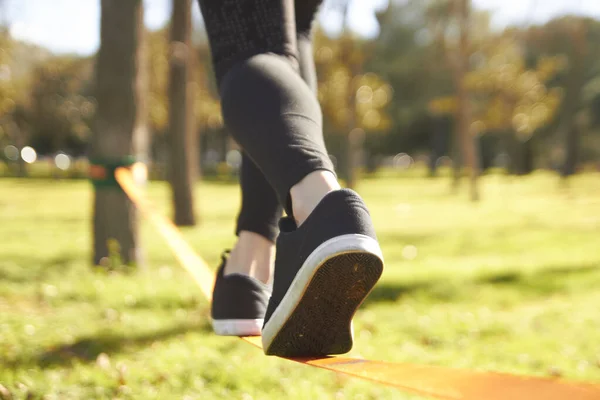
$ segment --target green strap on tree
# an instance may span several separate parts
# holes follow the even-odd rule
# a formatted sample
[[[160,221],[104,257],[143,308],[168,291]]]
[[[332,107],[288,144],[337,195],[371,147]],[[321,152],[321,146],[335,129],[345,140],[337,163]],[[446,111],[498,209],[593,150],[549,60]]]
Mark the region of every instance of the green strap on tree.
[[[96,189],[105,188],[120,189],[120,186],[115,177],[115,172],[118,168],[125,167],[131,167],[137,161],[135,156],[130,155],[118,158],[90,158],[89,178]]]

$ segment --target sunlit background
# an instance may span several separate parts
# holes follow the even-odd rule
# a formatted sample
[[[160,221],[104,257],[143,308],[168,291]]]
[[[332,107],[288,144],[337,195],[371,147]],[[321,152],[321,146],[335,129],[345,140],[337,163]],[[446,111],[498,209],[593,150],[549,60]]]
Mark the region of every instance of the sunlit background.
[[[369,206],[386,261],[384,276],[356,314],[353,357],[599,382],[600,378],[600,241],[600,0],[326,0],[314,30],[314,53],[327,147],[342,183],[359,191]],[[148,166],[134,164],[133,177],[156,211],[173,219],[188,244],[214,269],[219,265],[222,250],[232,247],[240,194],[237,182],[242,156],[223,125],[203,22],[197,4],[193,2],[193,76],[179,80],[179,94],[194,91],[193,109],[182,105],[188,97],[172,95],[169,73],[180,66],[170,30],[173,0],[143,0],[145,26],[137,20],[133,5],[119,33],[145,27],[144,51],[135,53],[135,41],[108,41],[113,53],[140,54],[139,68],[122,68],[124,74],[103,74],[105,81],[126,78],[103,92],[96,84],[97,60],[100,37],[101,0],[0,0],[0,400],[11,399],[353,399],[417,399],[397,391],[269,357],[240,341],[214,336],[209,324],[210,306],[157,231],[142,217],[113,180],[109,164],[129,165],[134,155]],[[106,130],[98,104],[126,104],[136,118],[125,112]],[[136,5],[135,0],[105,1],[104,16],[113,21],[122,16],[122,4]],[[193,111],[192,124],[169,127],[192,113],[172,113],[180,109]],[[106,56],[109,65],[122,67],[123,57]],[[182,158],[197,156],[200,168]],[[174,137],[188,139],[170,146]]]
[[[353,183],[355,168],[373,172],[381,166],[410,167],[415,160],[435,174],[437,166],[465,166],[482,172],[497,166],[521,174],[537,168],[551,168],[570,176],[577,168],[597,163],[600,146],[597,134],[600,81],[597,64],[600,4],[591,0],[569,1],[523,1],[473,0],[468,26],[469,44],[461,50],[458,38],[461,27],[455,10],[442,1],[351,1],[329,0],[323,4],[315,35],[315,54],[319,75],[319,95],[326,119],[325,134],[331,155],[343,177]],[[0,173],[26,175],[52,170],[71,171],[64,176],[85,177],[85,163],[96,107],[92,84],[94,55],[99,43],[99,2],[90,0],[28,1],[6,0],[1,2],[2,44],[0,75],[1,107],[0,142],[3,165]],[[194,4],[194,40],[198,51],[196,119],[201,145],[199,152],[204,174],[234,173],[239,164],[229,151],[237,151],[223,130],[200,9]],[[149,41],[150,78],[149,91],[149,125],[152,145],[148,157],[154,178],[163,178],[166,159],[164,139],[168,117],[166,92],[168,68],[167,49],[170,6],[169,0],[148,0],[144,2]],[[461,103],[455,91],[459,82],[464,83],[469,99]],[[475,140],[471,145],[460,139],[462,132]],[[45,168],[25,167],[35,162]]]

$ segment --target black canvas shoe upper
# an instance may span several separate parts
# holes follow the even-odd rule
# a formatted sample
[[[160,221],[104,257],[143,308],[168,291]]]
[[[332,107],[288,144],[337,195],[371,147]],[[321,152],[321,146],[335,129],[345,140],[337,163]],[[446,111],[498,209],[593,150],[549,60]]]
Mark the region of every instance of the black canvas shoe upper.
[[[213,298],[211,308],[211,315],[214,320],[235,319],[263,319],[270,294],[270,290],[267,285],[251,277],[240,274],[232,274],[224,275],[224,268],[227,258],[225,252],[222,258],[222,262],[218,270],[213,291]]]
[[[335,237],[348,234],[362,234],[377,240],[369,212],[362,198],[354,191],[347,189],[341,189],[327,194],[300,227],[297,227],[293,218],[285,217],[280,220],[280,233],[276,243],[276,254],[273,291],[264,320],[265,325],[285,295],[297,273],[311,253],[324,242]]]

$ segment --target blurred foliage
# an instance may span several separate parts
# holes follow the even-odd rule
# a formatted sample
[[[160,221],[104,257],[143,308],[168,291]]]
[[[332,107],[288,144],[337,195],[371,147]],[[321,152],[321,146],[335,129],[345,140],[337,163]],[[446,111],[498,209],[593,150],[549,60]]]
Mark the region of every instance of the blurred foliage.
[[[561,90],[556,88],[549,88],[545,85],[563,66],[562,59],[558,57],[548,57],[540,59],[535,69],[527,69],[522,49],[510,38],[502,38],[476,54],[481,58],[480,64],[466,77],[467,85],[474,95],[476,105],[476,119],[472,126],[477,126],[472,133],[479,134],[489,130],[514,130],[518,136],[529,137],[538,129],[550,122],[557,109],[561,99]]]
[[[162,30],[149,33],[148,41],[149,57],[150,61],[149,66],[150,83],[149,88],[149,111],[150,117],[149,122],[151,131],[156,132],[165,132],[168,121],[168,106],[167,95],[169,66],[168,53],[168,29],[162,29]]]
[[[315,30],[315,53],[327,143],[332,154],[342,154],[349,132],[356,127],[365,132],[362,162],[372,170],[386,157],[402,153],[431,155],[431,166],[442,156],[451,154],[451,133],[454,129],[455,92],[451,65],[458,43],[457,22],[453,16],[451,0],[391,0],[388,7],[377,13],[380,35],[370,41],[347,32],[329,37],[320,27]],[[568,146],[561,138],[568,136],[576,123],[580,130],[580,163],[597,162],[600,152],[600,22],[591,18],[564,16],[540,25],[509,28],[501,32],[490,27],[491,14],[473,10],[469,71],[465,79],[472,105],[471,133],[480,139],[483,168],[493,166],[500,155],[509,154],[507,163],[515,162],[519,152],[526,152],[530,166],[556,167]],[[32,145],[41,156],[63,151],[73,156],[85,155],[94,118],[95,100],[92,90],[93,58],[53,55],[41,48],[12,39],[7,28],[0,29],[0,147]],[[224,131],[217,93],[211,71],[210,54],[205,34],[194,34],[197,65],[194,81],[196,92],[195,114],[198,132],[203,135],[203,153],[212,152],[211,159],[222,163],[230,146],[222,136]],[[154,153],[158,159],[164,150],[168,119],[167,87],[170,55],[178,49],[169,45],[167,28],[148,33],[150,131],[153,135]],[[1,150],[0,159],[7,160]]]
[[[168,122],[168,99],[167,95],[169,70],[169,57],[175,49],[169,46],[168,28],[159,30],[149,33],[149,56],[150,92],[149,96],[150,104],[150,128],[153,133],[162,134],[166,131]],[[198,128],[205,128],[218,129],[223,125],[219,103],[215,87],[212,83],[209,59],[209,51],[207,43],[203,42],[196,46],[196,66],[194,76],[194,82],[196,86],[195,115]]]
[[[464,83],[470,95],[472,115],[469,134],[480,135],[492,131],[515,133],[520,140],[527,140],[538,129],[550,122],[557,111],[561,98],[561,90],[557,88],[548,88],[547,83],[565,66],[564,57],[548,56],[540,58],[534,66],[529,67],[526,63],[524,46],[515,40],[514,34],[508,31],[498,35],[492,32],[489,13],[475,12],[470,28],[471,44],[469,54],[469,69],[464,78]],[[456,32],[457,21],[452,17],[451,2],[436,1],[428,9],[429,22],[439,46],[443,46],[444,54],[449,64],[457,62],[455,58],[457,53]],[[429,111],[434,114],[452,114],[456,112],[457,99],[453,95],[434,98],[429,102]]]
[[[30,143],[34,148],[41,149],[45,152],[55,153],[64,149],[72,154],[82,154],[91,135],[92,123],[96,108],[96,102],[91,92],[90,85],[93,75],[93,64],[90,59],[81,59],[70,57],[56,57],[37,67],[33,72],[33,86],[30,93],[30,103],[28,109],[31,138]]]
[[[551,56],[563,57],[565,67],[553,78],[552,83],[563,92],[563,99],[551,124],[535,134],[540,138],[539,156],[547,158],[549,163],[559,165],[568,160],[569,143],[564,142],[565,137],[568,138],[570,133],[578,132],[580,143],[576,143],[579,154],[579,163],[598,162],[600,150],[600,22],[596,19],[572,16],[565,16],[553,20],[542,26],[534,26],[518,34],[519,39],[526,45],[528,63],[532,64],[541,58]],[[575,165],[570,169],[576,169]]]
[[[469,64],[470,70],[465,79],[470,92],[473,116],[471,131],[480,138],[484,168],[492,166],[499,155],[508,153],[508,164],[519,163],[522,151],[531,159],[526,162],[532,166],[555,167],[558,161],[549,154],[563,149],[565,145],[557,139],[568,134],[560,131],[572,127],[574,122],[565,118],[573,104],[577,104],[575,113],[584,121],[581,162],[597,162],[600,152],[598,129],[600,100],[597,93],[600,88],[600,22],[590,18],[563,16],[545,24],[528,27],[510,27],[501,33],[490,26],[491,14],[474,10],[470,27],[471,45]],[[402,1],[391,0],[389,7],[378,14],[381,30],[368,66],[390,82],[396,93],[390,106],[392,122],[390,135],[371,147],[382,153],[392,155],[400,151],[431,154],[434,158],[449,154],[456,102],[452,81],[452,64],[457,56],[458,29],[453,10],[453,2],[446,0]],[[574,32],[583,28],[588,49],[582,61],[574,49]],[[570,77],[580,71],[586,81],[581,88],[573,87]],[[528,149],[515,149],[512,141],[526,144]]]
[[[527,139],[538,129],[551,121],[557,110],[561,99],[561,90],[557,88],[549,88],[545,85],[564,67],[564,57],[542,57],[535,69],[527,69],[522,48],[509,36],[503,36],[484,45],[470,56],[476,64],[465,78],[467,87],[471,93],[475,112],[471,133],[477,135],[490,131],[514,131],[520,137]],[[455,113],[456,99],[452,96],[433,98],[429,105],[430,111],[435,114]]]
[[[11,71],[9,64],[11,57],[11,53],[12,41],[6,28],[0,31],[0,118],[12,112],[15,106],[15,100],[14,102],[15,92]]]
[[[317,64],[319,84],[319,99],[325,116],[337,132],[345,132],[351,119],[355,126],[366,131],[388,131],[391,124],[391,120],[386,109],[393,96],[393,89],[387,82],[378,75],[373,72],[353,74],[364,64],[365,50],[357,40],[351,36],[345,35],[336,40],[325,35],[322,30],[316,30],[314,44],[315,54],[315,63]]]

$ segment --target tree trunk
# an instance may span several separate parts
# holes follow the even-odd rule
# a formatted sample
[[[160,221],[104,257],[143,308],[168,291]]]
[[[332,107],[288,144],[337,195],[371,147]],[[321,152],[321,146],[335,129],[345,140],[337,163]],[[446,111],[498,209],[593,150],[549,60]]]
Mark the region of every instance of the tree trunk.
[[[347,134],[345,142],[346,154],[345,153],[346,162],[344,163],[345,169],[344,176],[346,179],[346,186],[351,189],[355,189],[357,181],[356,171],[357,163],[357,152],[361,145],[360,133],[361,129],[355,127],[355,108],[351,108],[355,105],[355,97],[352,93],[349,100],[351,117],[350,115],[347,127]]]
[[[9,128],[12,132],[16,146],[19,151],[17,175],[20,177],[28,177],[28,168],[27,164],[21,155],[21,152],[26,145],[28,140],[27,134],[28,126],[27,128],[28,116],[23,106],[17,106],[17,108],[13,114],[14,121],[10,124]]]
[[[464,158],[461,151],[461,134],[459,130],[459,126],[458,121],[455,121],[452,128],[451,136],[451,146],[450,151],[452,162],[452,180],[451,189],[453,193],[457,193],[459,189],[461,180],[463,173],[463,160]]]
[[[565,153],[565,157],[561,175],[564,178],[575,174],[577,170],[579,156],[580,131],[577,122],[574,122],[571,126],[566,133]]]
[[[101,0],[101,27],[100,32],[101,42],[96,65],[96,96],[98,105],[91,151],[91,157],[105,162],[121,163],[130,155],[142,160],[147,150],[147,143],[145,91],[146,87],[144,70],[145,66],[143,43],[143,11],[142,0]],[[138,222],[137,213],[133,205],[122,190],[115,185],[95,188],[93,221],[94,239],[93,261],[95,265],[105,265],[119,256],[121,263],[141,265],[141,259],[138,247]]]
[[[511,157],[512,163],[512,168],[511,173],[517,175],[522,176],[530,174],[533,170],[533,149],[532,138],[523,141],[515,138],[513,141],[513,149]]]
[[[169,145],[170,150],[169,165],[169,179],[172,191],[175,224],[181,226],[195,226],[194,200],[193,191],[197,165],[197,141],[194,126],[194,90],[192,73],[194,64],[193,49],[191,42],[192,23],[191,8],[191,0],[172,0],[172,6],[170,64],[169,103]]]
[[[571,56],[572,67],[567,86],[560,132],[563,136],[564,148],[564,156],[561,171],[562,178],[566,178],[576,173],[578,164],[580,141],[580,131],[576,117],[580,104],[581,92],[585,83],[585,58],[587,53],[586,30],[585,22],[581,21],[573,29],[571,35],[573,46],[573,52]]]
[[[21,178],[27,177],[28,173],[27,163],[25,161],[21,156],[23,148],[26,146],[26,139],[23,131],[19,124],[13,122],[9,124],[9,128],[14,139],[15,146],[18,150],[17,166],[16,171],[16,175]]]
[[[473,201],[479,201],[478,181],[479,171],[479,153],[475,138],[470,131],[471,115],[468,92],[465,83],[465,77],[468,72],[469,60],[470,7],[471,8],[470,0],[457,0],[457,11],[460,28],[460,34],[459,55],[455,69],[455,77],[457,92],[457,126],[463,158],[469,174],[470,192],[470,199]]]
[[[439,167],[438,162],[444,155],[448,153],[448,135],[446,119],[442,117],[433,117],[432,124],[430,146],[431,146],[429,164],[429,177],[437,177],[438,167]]]
[[[356,187],[357,179],[357,168],[359,164],[361,151],[362,150],[365,138],[365,131],[360,128],[354,128],[349,132],[347,140],[347,169],[346,173],[347,183],[347,187],[353,189]]]
[[[354,79],[360,72],[361,67],[353,59],[354,46],[349,27],[348,19],[350,1],[343,2],[343,32],[342,41],[345,41],[344,50],[344,58],[350,74],[350,92],[347,101],[347,108],[349,111],[349,116],[346,128],[346,139],[345,170],[346,186],[351,189],[356,188],[357,179],[358,155],[364,142],[364,131],[357,126],[356,88],[353,85]]]

